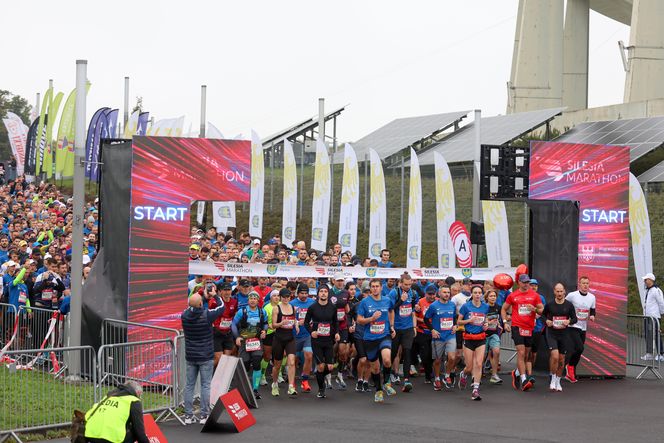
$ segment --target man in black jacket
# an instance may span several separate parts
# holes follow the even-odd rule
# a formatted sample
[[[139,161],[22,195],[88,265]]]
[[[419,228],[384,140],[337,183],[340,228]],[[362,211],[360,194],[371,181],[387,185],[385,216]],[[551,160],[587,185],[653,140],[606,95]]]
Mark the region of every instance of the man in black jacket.
[[[193,397],[195,385],[200,372],[201,396],[201,410],[200,423],[204,424],[210,412],[210,384],[213,376],[214,366],[214,352],[212,323],[224,313],[224,303],[216,293],[215,285],[206,286],[202,297],[199,293],[192,294],[189,299],[189,306],[182,314],[181,318],[185,339],[185,357],[187,365],[186,372],[185,403],[185,425],[194,423],[193,406]],[[217,306],[211,310],[203,308],[203,296],[207,299],[214,298]]]

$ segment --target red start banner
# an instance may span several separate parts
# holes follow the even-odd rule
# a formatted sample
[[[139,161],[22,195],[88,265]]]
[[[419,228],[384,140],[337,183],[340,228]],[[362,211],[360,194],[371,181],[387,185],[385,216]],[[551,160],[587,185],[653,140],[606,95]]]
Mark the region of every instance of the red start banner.
[[[256,421],[242,397],[240,393],[237,389],[233,389],[232,391],[220,396],[220,400],[228,412],[238,432],[241,432],[254,425]]]

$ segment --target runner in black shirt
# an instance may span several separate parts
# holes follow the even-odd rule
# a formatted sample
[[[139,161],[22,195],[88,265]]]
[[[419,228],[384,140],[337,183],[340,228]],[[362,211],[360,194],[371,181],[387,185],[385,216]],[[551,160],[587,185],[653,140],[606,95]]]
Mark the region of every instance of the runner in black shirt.
[[[555,298],[553,302],[546,304],[542,315],[546,321],[546,339],[550,353],[549,363],[551,380],[550,385],[550,391],[562,392],[562,388],[560,383],[565,359],[565,355],[569,346],[569,335],[568,326],[577,323],[576,311],[572,303],[565,299],[566,293],[565,289],[562,283],[557,283],[554,287],[554,294]]]
[[[317,298],[317,302],[310,306],[304,320],[304,325],[311,334],[312,342],[312,348],[317,370],[316,377],[319,387],[318,398],[325,398],[325,376],[333,370],[334,364],[334,343],[339,341],[337,313],[337,309],[335,305],[328,302],[329,290],[327,286],[322,286],[318,289]]]

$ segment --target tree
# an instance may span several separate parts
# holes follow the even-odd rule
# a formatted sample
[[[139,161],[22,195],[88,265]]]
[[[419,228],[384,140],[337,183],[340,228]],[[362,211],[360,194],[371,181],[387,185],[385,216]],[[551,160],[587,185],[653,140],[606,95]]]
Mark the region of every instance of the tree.
[[[18,95],[13,94],[9,91],[0,89],[0,119],[6,118],[7,112],[12,112],[19,116],[27,126],[30,122],[29,116],[32,108],[26,99]],[[12,158],[11,148],[6,128],[4,124],[0,124],[0,161],[6,161]]]

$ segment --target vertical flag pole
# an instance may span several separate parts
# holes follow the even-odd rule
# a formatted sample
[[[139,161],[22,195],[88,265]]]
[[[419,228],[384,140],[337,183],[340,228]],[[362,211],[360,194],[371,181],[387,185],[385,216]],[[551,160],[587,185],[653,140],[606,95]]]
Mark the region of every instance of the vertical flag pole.
[[[368,231],[367,230],[367,226],[369,194],[369,154],[368,151],[365,155],[365,165],[364,196],[364,207],[363,228],[364,232]]]
[[[400,241],[403,240],[404,213],[405,185],[405,160],[402,152],[401,159],[401,191],[400,214],[400,222],[399,235]]]
[[[125,75],[124,80],[124,102],[123,125],[123,131],[126,127],[128,122],[129,116],[129,77]]]
[[[84,165],[85,153],[85,139],[87,60],[76,60],[76,89],[75,146],[74,175],[73,188],[73,236],[71,271],[71,306],[70,319],[69,346],[81,346],[82,295],[83,224],[85,200],[85,189],[84,185],[85,171]],[[72,375],[77,376],[80,372],[80,362],[75,358],[70,364],[69,368]]]
[[[201,101],[200,122],[200,126],[199,137],[205,138],[206,134],[206,95],[207,85],[201,85]]]
[[[481,150],[481,110],[477,109],[474,112],[474,129],[475,133],[474,148],[473,177],[472,221],[479,222],[482,220],[480,197],[480,172]],[[476,266],[479,258],[479,246],[473,243],[472,245],[473,253],[473,265]]]

